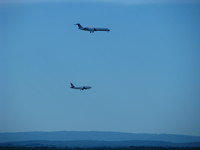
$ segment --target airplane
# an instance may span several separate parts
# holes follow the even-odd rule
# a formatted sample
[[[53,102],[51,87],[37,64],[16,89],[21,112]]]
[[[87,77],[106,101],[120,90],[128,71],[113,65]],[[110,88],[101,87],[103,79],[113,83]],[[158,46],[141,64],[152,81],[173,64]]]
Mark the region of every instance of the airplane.
[[[71,83],[70,82],[71,87],[69,87],[73,89],[77,89],[84,90],[91,89],[93,87],[87,86],[76,87]]]
[[[106,28],[94,28],[86,27],[82,27],[81,24],[78,23],[73,25],[77,25],[79,29],[85,31],[89,31],[90,33],[94,33],[94,31],[110,31],[110,29]]]

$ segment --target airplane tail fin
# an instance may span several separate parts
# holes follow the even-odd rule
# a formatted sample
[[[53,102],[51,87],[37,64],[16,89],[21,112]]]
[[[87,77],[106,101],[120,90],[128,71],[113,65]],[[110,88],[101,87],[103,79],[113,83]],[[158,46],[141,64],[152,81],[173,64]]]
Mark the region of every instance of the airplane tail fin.
[[[76,25],[80,28],[84,28],[80,25],[82,24],[76,23],[78,24],[74,24]]]
[[[72,88],[76,87],[71,83],[70,82],[71,88]]]

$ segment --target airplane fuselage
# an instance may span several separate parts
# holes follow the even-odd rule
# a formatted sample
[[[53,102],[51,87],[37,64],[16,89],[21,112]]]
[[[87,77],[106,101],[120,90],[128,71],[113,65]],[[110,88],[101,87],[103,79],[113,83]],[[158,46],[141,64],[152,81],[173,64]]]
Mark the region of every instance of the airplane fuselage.
[[[72,87],[70,88],[75,89],[84,90],[91,89],[91,87],[89,86],[85,86],[81,87]]]
[[[93,28],[87,27],[83,27],[79,24],[74,24],[77,25],[78,25],[79,29],[85,31],[89,31],[90,33],[94,33],[96,31],[107,31],[107,32],[111,30],[107,28]]]
[[[92,32],[97,31],[111,31],[107,28],[93,28],[85,27],[81,29],[80,27],[81,30],[90,31],[94,31]]]
[[[70,88],[74,89],[85,90],[93,88],[89,86],[84,86],[78,87],[74,86],[71,82],[70,84],[72,86]]]

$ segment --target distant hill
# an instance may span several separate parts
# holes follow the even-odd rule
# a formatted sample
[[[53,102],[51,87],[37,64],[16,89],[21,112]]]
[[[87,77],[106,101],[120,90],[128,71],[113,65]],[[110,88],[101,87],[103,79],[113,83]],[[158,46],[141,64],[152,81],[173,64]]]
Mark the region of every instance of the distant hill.
[[[112,132],[97,132],[93,131],[89,132],[85,131],[61,131],[57,132],[28,132],[0,133],[0,143],[6,142],[19,141],[32,141],[37,140],[58,141],[73,141],[84,140],[105,141],[122,141],[133,140],[154,141],[161,141],[177,143],[183,143],[200,142],[200,136],[191,136],[183,135],[163,134],[138,134],[132,133]]]
[[[6,133],[0,133],[0,145],[15,145],[20,146],[20,145],[24,146],[28,145],[33,146],[33,145],[52,146],[66,147],[67,146],[78,147],[76,146],[85,147],[89,147],[110,146],[114,147],[123,146],[162,146],[169,147],[167,146],[188,147],[200,147],[200,137],[198,136],[177,135],[167,134],[138,134],[132,133],[110,132],[96,132],[90,131],[92,132],[74,131],[61,131],[57,132],[28,132]]]
[[[67,147],[80,147],[84,148],[93,147],[125,147],[136,146],[155,147],[199,147],[200,149],[200,142],[190,143],[174,143],[158,141],[85,141],[81,140],[83,141],[30,141],[20,142],[16,142],[0,143],[0,147],[62,147],[60,148]]]

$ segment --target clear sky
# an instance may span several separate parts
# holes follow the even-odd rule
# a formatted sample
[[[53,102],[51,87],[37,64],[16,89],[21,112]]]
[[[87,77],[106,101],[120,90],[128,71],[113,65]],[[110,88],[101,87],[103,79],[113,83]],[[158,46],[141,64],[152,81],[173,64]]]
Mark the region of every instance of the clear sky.
[[[14,1],[10,0],[6,1],[0,0],[0,132],[43,131],[113,131],[139,133],[161,133],[195,135],[200,136],[200,39],[200,1],[175,1],[155,0],[138,2],[138,1],[122,0],[102,2],[98,1],[69,1],[61,0],[57,2],[45,0],[36,2]],[[97,32],[92,34],[77,29],[74,23],[80,23],[84,26],[95,27],[109,27],[111,32]],[[70,89],[70,81],[78,86],[85,85],[92,86],[92,90],[82,91]]]

